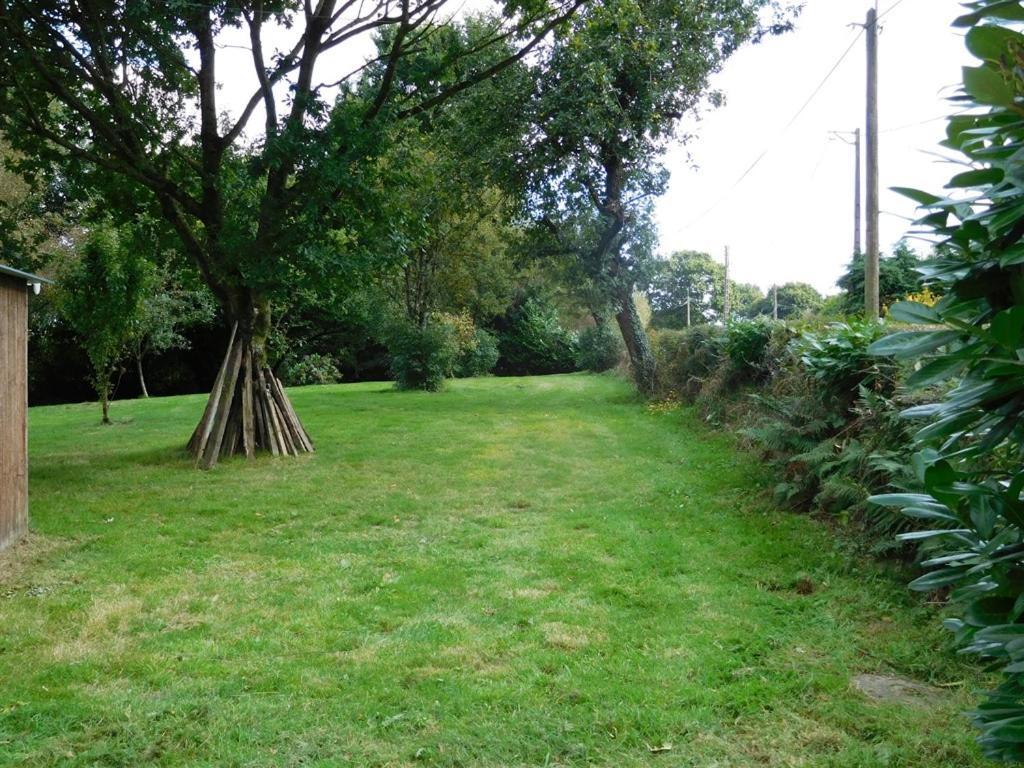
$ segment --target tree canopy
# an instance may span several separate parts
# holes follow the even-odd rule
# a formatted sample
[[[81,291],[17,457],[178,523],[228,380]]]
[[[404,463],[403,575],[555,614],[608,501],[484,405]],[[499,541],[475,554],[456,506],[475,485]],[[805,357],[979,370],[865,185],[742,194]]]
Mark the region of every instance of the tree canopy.
[[[15,1],[0,16],[0,129],[20,154],[20,171],[42,173],[55,167],[85,194],[101,194],[111,212],[126,218],[144,211],[158,217],[171,230],[237,330],[238,349],[225,356],[225,375],[191,444],[203,466],[211,466],[222,451],[264,448],[286,453],[311,448],[282,391],[279,404],[259,382],[273,376],[266,364],[266,341],[271,329],[272,306],[301,282],[333,282],[351,275],[351,267],[379,253],[367,250],[387,221],[374,214],[386,196],[377,162],[395,122],[419,116],[520,61],[584,2],[508,2],[478,35],[479,46],[449,50],[437,62],[449,76],[422,78],[422,87],[397,90],[398,71],[408,53],[445,29],[435,21],[446,0],[358,4],[352,1],[189,4],[150,2],[106,4]],[[245,33],[251,57],[252,90],[239,115],[222,111],[217,68],[226,34]],[[387,38],[386,48],[363,67],[343,71],[330,55],[375,32]],[[509,46],[506,56],[476,65],[473,55],[498,44]],[[254,430],[254,401],[274,417]],[[291,438],[277,442],[271,420],[290,426]],[[269,41],[284,34],[292,46],[277,50]],[[236,423],[242,439],[224,438]],[[263,118],[262,131],[253,127],[257,114]],[[255,401],[242,390],[254,386]]]

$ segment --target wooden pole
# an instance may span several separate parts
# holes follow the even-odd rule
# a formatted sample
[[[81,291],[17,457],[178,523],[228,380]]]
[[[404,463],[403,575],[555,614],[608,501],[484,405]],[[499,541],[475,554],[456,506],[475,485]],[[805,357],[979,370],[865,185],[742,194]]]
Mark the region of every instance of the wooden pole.
[[[862,222],[862,193],[861,188],[862,184],[861,173],[861,128],[856,128],[855,133],[855,174],[854,229],[854,257],[862,253],[862,242],[861,238]]]
[[[731,313],[730,269],[730,253],[729,246],[725,246],[724,257],[724,304],[723,311],[725,323],[729,321]]]
[[[866,145],[867,155],[866,164],[867,188],[866,195],[867,209],[865,267],[865,316],[872,320],[879,317],[879,206],[878,102],[878,58],[877,35],[877,11],[873,8],[868,11],[866,24],[867,52],[867,116]]]

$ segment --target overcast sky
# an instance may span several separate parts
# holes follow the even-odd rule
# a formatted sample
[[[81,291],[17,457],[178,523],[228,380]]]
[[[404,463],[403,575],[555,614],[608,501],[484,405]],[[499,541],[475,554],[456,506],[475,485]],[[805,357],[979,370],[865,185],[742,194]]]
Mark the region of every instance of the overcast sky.
[[[766,288],[775,282],[804,281],[827,293],[837,291],[834,285],[852,251],[854,148],[829,137],[829,131],[850,131],[864,124],[866,50],[862,37],[808,108],[788,130],[783,130],[859,32],[849,24],[863,21],[871,0],[808,0],[795,32],[740,51],[713,81],[725,94],[728,102],[692,127],[698,134],[687,146],[670,152],[667,165],[673,174],[669,190],[656,207],[663,254],[683,249],[707,251],[721,260],[725,244],[730,246],[733,278]],[[953,109],[945,100],[959,80],[961,66],[971,63],[960,35],[949,24],[962,10],[956,0],[880,0],[880,12],[893,8],[883,19],[880,40],[880,119],[881,245],[886,251],[905,234],[915,213],[914,204],[887,190],[893,185],[938,190],[951,175],[951,166],[926,153],[940,151],[937,144],[944,136],[944,122],[933,119]],[[730,191],[736,181],[766,147],[771,150],[750,175]]]

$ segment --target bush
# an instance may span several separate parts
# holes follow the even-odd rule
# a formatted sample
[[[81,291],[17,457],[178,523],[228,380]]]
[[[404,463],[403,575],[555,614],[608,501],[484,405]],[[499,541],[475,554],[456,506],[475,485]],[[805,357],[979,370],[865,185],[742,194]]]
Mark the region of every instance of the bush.
[[[390,368],[397,388],[402,390],[417,389],[429,391],[438,391],[442,388],[445,378],[450,375],[458,355],[459,347],[455,331],[450,323],[431,318],[423,328],[407,321],[395,321],[388,330],[385,341],[390,357]]]
[[[337,383],[343,378],[332,356],[314,353],[300,359],[288,362],[284,368],[282,377],[287,386],[296,386]]]
[[[981,66],[964,68],[964,87],[954,98],[958,112],[949,121],[945,148],[961,152],[970,170],[954,176],[940,195],[905,190],[928,213],[921,223],[942,239],[934,258],[926,267],[924,284],[933,296],[943,296],[932,305],[902,301],[891,308],[892,318],[919,326],[876,342],[872,351],[918,363],[909,385],[924,387],[954,379],[957,383],[937,401],[906,410],[904,416],[925,421],[914,437],[919,452],[913,457],[921,492],[899,492],[872,497],[876,504],[900,509],[910,518],[924,522],[932,529],[905,534],[905,538],[924,543],[926,573],[910,584],[915,591],[947,593],[953,616],[944,622],[963,652],[975,654],[1000,671],[1000,682],[969,715],[979,731],[979,742],[988,757],[1017,765],[1024,761],[1024,390],[1024,247],[1021,243],[1024,182],[1019,172],[1019,149],[1024,138],[1019,106],[1024,96],[1024,36],[1009,10],[1020,11],[1017,3],[979,0],[968,5],[974,11],[957,19],[956,26],[969,28],[964,39]]]
[[[472,343],[463,347],[460,352],[456,368],[456,376],[463,377],[485,376],[493,372],[499,358],[498,341],[496,335],[485,329],[478,328],[474,330]]]
[[[663,396],[674,395],[687,399],[696,397],[705,382],[721,363],[723,358],[725,337],[723,329],[704,324],[679,331],[664,330],[652,333],[652,348],[657,362],[658,390]]]
[[[623,360],[624,346],[619,331],[608,323],[602,323],[588,328],[580,332],[578,340],[578,348],[576,362],[578,368],[597,373],[606,371],[615,367]]]
[[[790,335],[784,323],[762,318],[750,320],[738,320],[730,323],[726,329],[724,344],[724,352],[731,364],[733,383],[751,383],[764,381],[769,378],[777,361],[772,358],[773,342],[781,335],[787,341]]]
[[[469,313],[458,314],[440,313],[433,317],[434,321],[448,327],[456,346],[456,351],[451,363],[451,369],[447,372],[446,377],[464,378],[487,375],[493,371],[498,359],[497,341],[493,333],[476,327]]]
[[[882,394],[891,394],[895,388],[896,368],[891,359],[872,355],[868,347],[887,333],[880,323],[852,319],[847,322],[832,323],[825,330],[814,332],[805,332],[797,342],[795,348],[808,375],[825,387],[828,393],[849,407],[854,401],[861,386]]]
[[[562,373],[576,371],[577,341],[575,334],[562,326],[557,309],[551,301],[541,296],[531,296],[518,303],[499,323],[499,347],[500,353],[499,368],[502,373],[512,375],[524,375]]]

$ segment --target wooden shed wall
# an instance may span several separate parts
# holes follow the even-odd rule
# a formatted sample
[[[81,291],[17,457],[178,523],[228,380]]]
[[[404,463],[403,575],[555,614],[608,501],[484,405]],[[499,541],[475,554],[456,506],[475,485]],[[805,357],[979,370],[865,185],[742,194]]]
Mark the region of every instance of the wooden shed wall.
[[[27,429],[27,348],[28,288],[24,281],[0,274],[0,549],[5,548],[26,532],[28,523]]]

